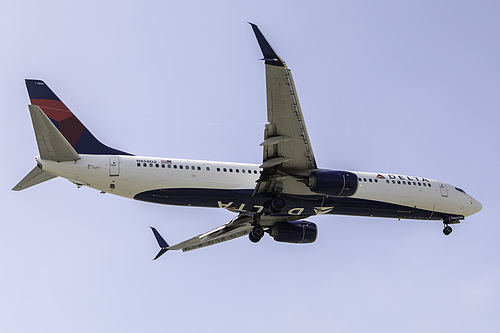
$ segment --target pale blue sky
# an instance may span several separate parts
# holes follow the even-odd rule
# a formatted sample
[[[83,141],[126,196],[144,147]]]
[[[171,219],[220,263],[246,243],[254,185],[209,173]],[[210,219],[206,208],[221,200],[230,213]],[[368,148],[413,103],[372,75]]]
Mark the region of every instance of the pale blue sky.
[[[499,200],[498,162],[500,90],[500,5],[495,1],[252,1],[245,4],[235,1],[85,1],[21,1],[0,2],[1,77],[0,82],[2,156],[0,246],[0,332],[96,332],[197,331],[436,332],[497,332],[500,326],[500,270],[498,236],[500,229],[494,210]],[[256,245],[243,238],[190,253],[172,252],[153,263],[158,248],[148,226],[153,225],[173,244],[227,222],[234,216],[223,210],[159,206],[101,194],[58,179],[18,193],[10,190],[34,165],[33,157],[38,154],[28,112],[24,78],[42,78],[100,140],[119,149],[142,155],[260,163],[264,123],[266,119],[265,80],[260,51],[247,21],[257,23],[273,47],[292,69],[318,165],[327,168],[407,174],[441,180],[463,188],[483,204],[483,211],[455,227],[451,236],[443,236],[441,223],[331,216],[312,218],[320,232],[317,242],[309,245],[280,244],[267,237]]]

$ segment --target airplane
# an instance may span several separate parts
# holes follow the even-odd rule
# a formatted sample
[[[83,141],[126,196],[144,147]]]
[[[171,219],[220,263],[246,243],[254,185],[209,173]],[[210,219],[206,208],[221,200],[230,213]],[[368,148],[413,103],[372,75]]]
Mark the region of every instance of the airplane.
[[[103,144],[87,129],[43,81],[35,79],[25,79],[30,101],[29,109],[40,156],[36,156],[36,166],[12,190],[19,191],[57,177],[65,178],[79,187],[86,186],[103,192],[141,201],[170,205],[226,209],[237,214],[231,221],[217,228],[174,245],[169,245],[155,227],[150,227],[161,249],[154,260],[170,250],[190,251],[248,235],[250,241],[257,243],[267,232],[275,241],[290,243],[313,243],[318,235],[317,224],[304,220],[313,216],[329,214],[432,221],[440,221],[444,224],[443,233],[448,236],[452,231],[451,226],[482,209],[481,203],[461,189],[450,184],[428,178],[378,172],[364,172],[324,169],[317,166],[291,72],[283,60],[274,50],[256,25],[250,23],[262,53],[265,66],[267,97],[267,122],[264,133],[262,164],[253,164],[141,156],[131,154]]]

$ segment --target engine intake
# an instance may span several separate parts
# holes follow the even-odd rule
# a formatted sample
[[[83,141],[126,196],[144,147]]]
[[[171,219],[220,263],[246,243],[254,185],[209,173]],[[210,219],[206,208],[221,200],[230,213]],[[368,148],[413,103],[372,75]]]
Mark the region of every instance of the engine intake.
[[[307,179],[306,185],[314,192],[330,196],[341,196],[341,197],[354,195],[358,186],[358,182],[357,175],[351,172],[344,171],[324,170],[320,170],[312,173]]]
[[[315,241],[317,237],[317,227],[314,223],[306,221],[295,221],[293,222],[277,222],[271,227],[269,232],[275,241],[281,242],[292,243],[311,243]]]

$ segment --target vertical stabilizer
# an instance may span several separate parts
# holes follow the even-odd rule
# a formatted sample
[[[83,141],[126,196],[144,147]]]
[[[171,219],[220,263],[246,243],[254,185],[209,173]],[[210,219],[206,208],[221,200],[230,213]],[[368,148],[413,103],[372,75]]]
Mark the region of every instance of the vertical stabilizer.
[[[81,159],[79,155],[71,145],[46,115],[42,111],[39,106],[33,105],[29,105],[29,107],[37,143],[41,159],[46,160],[50,160],[59,162],[74,161]]]
[[[26,84],[30,99],[32,105],[37,105],[52,122],[59,131],[74,149],[79,154],[120,155],[131,155],[131,154],[106,146],[94,137],[90,131],[86,128],[44,82],[40,80],[26,79]]]

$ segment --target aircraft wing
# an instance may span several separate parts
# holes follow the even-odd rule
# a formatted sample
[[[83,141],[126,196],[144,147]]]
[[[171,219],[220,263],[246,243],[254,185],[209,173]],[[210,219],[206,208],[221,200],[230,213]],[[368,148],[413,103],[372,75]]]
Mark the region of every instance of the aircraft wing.
[[[265,192],[274,192],[289,191],[297,193],[308,191],[304,184],[298,182],[293,176],[306,175],[317,167],[310,140],[307,131],[294,83],[291,72],[285,63],[275,52],[255,24],[250,23],[252,27],[264,57],[266,76],[267,104],[267,116],[268,122],[265,127],[264,140],[261,144],[263,151],[262,175],[258,181],[254,194]]]
[[[151,227],[161,249],[160,251],[154,259],[155,260],[169,250],[181,250],[185,252],[213,245],[248,235],[253,227],[251,224],[252,220],[252,216],[243,215],[241,214],[228,223],[214,229],[206,233],[194,237],[175,245],[171,246],[165,241],[155,228]]]
[[[317,167],[291,73],[285,63],[275,52],[271,47],[256,25],[250,23],[252,27],[264,57],[266,72],[267,106],[267,116],[268,122],[265,127],[264,141],[260,144],[263,148],[263,162],[261,166],[263,170],[255,188],[254,194],[265,192],[282,193],[310,193],[309,188],[301,180]],[[209,246],[248,235],[254,227],[252,216],[241,214],[230,222],[203,234],[194,237],[172,246],[165,241],[156,229],[152,227],[154,235],[161,249],[154,259],[155,260],[169,250],[181,250],[185,252]],[[306,217],[304,216],[283,216],[263,215],[259,217],[260,225],[268,228],[278,222],[287,222]]]

